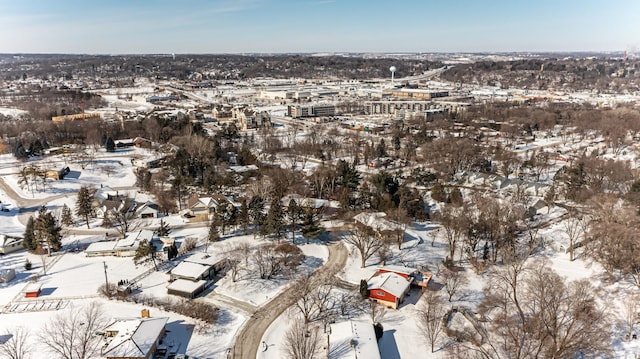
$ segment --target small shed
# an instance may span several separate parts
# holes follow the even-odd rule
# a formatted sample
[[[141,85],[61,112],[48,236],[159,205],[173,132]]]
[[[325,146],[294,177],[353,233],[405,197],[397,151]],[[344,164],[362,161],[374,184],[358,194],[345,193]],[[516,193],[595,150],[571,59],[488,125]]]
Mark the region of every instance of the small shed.
[[[16,275],[14,269],[0,269],[0,283],[7,283],[14,279]]]
[[[25,296],[25,298],[34,298],[38,297],[41,292],[42,285],[39,283],[31,283],[26,286],[24,290]]]

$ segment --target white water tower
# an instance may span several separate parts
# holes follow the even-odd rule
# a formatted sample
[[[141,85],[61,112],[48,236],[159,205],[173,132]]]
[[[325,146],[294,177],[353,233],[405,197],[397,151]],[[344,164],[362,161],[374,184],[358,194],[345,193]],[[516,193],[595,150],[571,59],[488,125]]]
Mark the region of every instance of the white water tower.
[[[393,76],[391,78],[392,82],[392,86],[394,83],[394,76],[396,69],[396,67],[395,66],[391,66],[389,70],[391,71],[391,75]]]

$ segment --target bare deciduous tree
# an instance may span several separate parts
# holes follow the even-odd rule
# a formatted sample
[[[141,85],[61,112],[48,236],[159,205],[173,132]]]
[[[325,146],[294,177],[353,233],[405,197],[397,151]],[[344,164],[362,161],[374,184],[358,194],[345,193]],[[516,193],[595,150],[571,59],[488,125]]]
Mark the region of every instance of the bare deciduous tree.
[[[381,247],[386,245],[382,241],[377,238],[374,230],[367,226],[360,224],[356,224],[356,227],[349,232],[344,238],[345,242],[354,245],[359,252],[361,257],[361,268],[364,268],[367,260],[377,253]]]
[[[611,354],[610,339],[610,321],[603,309],[599,307],[595,299],[593,286],[587,281],[583,280],[567,283],[544,262],[537,262],[527,265],[522,261],[513,260],[506,268],[494,269],[491,275],[491,279],[485,289],[485,298],[479,307],[479,313],[492,319],[486,330],[480,333],[484,341],[474,347],[486,358],[543,358],[606,357]]]
[[[570,257],[570,261],[574,261],[574,256],[575,248],[576,244],[580,237],[584,234],[585,230],[585,223],[581,216],[574,211],[570,211],[568,219],[563,222],[564,231],[567,236],[569,240],[569,247],[568,249]]]
[[[23,327],[16,327],[8,330],[5,335],[9,338],[0,345],[0,357],[11,359],[25,359],[29,358],[33,348],[29,345],[28,340],[30,336],[29,330]]]
[[[441,223],[444,235],[449,247],[449,257],[451,261],[453,261],[458,247],[464,235],[467,231],[466,221],[462,220],[464,217],[464,213],[469,209],[464,209],[464,207],[459,207],[451,205],[446,205],[436,218]]]
[[[88,306],[81,308],[72,307],[68,310],[57,315],[44,325],[39,335],[40,341],[59,357],[66,359],[84,359],[93,357],[99,353],[99,348],[101,343],[100,338],[95,336],[96,332],[104,328],[107,324],[107,318],[101,306],[98,302],[92,302]]]
[[[622,328],[625,332],[628,340],[632,338],[636,324],[640,323],[640,307],[638,303],[640,299],[638,296],[628,296],[624,301],[621,310],[618,315]]]
[[[448,296],[448,301],[451,302],[454,296],[462,289],[470,283],[466,276],[464,272],[453,269],[448,268],[443,266],[439,272],[439,277],[441,280],[445,290]]]
[[[288,359],[316,359],[320,351],[320,342],[317,328],[311,327],[305,324],[303,320],[294,320],[294,322],[285,334],[283,351]]]
[[[371,300],[373,301],[370,301],[369,312],[371,319],[373,323],[379,323],[386,314],[387,308],[386,306],[379,304],[375,301]]]
[[[430,344],[432,354],[435,350],[435,345],[443,328],[443,318],[446,312],[446,309],[442,298],[436,291],[426,291],[422,298],[423,304],[418,310],[418,323],[423,334]]]

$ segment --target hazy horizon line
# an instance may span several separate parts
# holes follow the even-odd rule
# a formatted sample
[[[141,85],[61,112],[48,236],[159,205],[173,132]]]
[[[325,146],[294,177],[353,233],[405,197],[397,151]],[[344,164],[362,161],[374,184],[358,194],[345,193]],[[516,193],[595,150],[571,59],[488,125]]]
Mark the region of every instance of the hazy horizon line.
[[[625,51],[629,54],[634,54],[639,52],[631,52],[625,50],[545,50],[541,51],[431,51],[427,52],[409,51],[309,51],[285,51],[263,52],[179,52],[173,53],[168,52],[112,53],[94,53],[72,52],[0,52],[0,55],[64,55],[87,56],[116,56],[131,55],[164,56],[203,55],[311,55],[326,54],[330,55],[351,54],[408,55],[416,55],[445,54],[449,55],[478,54],[547,54],[583,54],[587,53],[606,54],[624,54]]]

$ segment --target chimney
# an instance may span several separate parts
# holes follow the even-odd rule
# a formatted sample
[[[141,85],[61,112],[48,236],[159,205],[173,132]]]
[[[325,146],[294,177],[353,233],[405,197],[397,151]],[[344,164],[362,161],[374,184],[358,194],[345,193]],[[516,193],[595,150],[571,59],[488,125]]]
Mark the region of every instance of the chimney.
[[[150,318],[150,313],[149,309],[142,309],[141,314],[142,318]]]

